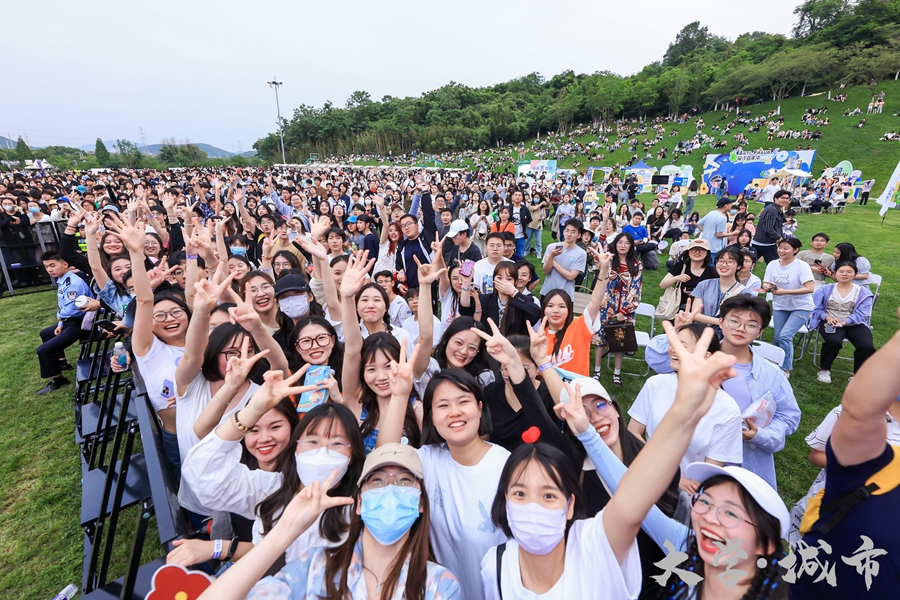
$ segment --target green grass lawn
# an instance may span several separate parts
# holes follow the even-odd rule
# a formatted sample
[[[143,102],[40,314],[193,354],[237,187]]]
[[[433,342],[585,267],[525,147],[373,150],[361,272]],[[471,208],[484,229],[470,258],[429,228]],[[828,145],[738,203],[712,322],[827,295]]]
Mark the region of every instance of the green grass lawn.
[[[52,323],[57,298],[52,291],[0,299],[3,318],[0,328],[0,422],[5,426],[0,442],[0,556],[0,598],[50,598],[68,583],[80,584],[83,538],[79,522],[81,486],[78,451],[73,434],[73,385],[40,398],[33,394],[43,386],[35,354],[40,328]],[[891,210],[882,226],[877,205],[865,207],[850,206],[843,215],[800,215],[797,235],[808,247],[808,241],[818,230],[828,232],[833,242],[850,241],[872,262],[873,271],[885,277],[873,319],[876,347],[881,345],[897,330],[896,308],[900,303],[900,294],[895,284],[900,274],[900,266],[893,262],[896,242],[900,235],[900,212]],[[780,492],[789,506],[804,494],[818,471],[805,460],[809,450],[803,439],[839,401],[848,376],[835,373],[833,385],[818,383],[809,353],[796,366],[791,381],[803,414],[799,430],[787,440],[786,448],[776,456]],[[623,377],[623,389],[612,388],[611,373],[605,369],[603,381],[627,410],[641,388],[642,377]],[[134,515],[130,510],[122,516],[113,577],[121,576]],[[665,271],[645,272],[643,301],[656,304],[661,294],[658,284]],[[163,554],[152,526],[145,547],[145,558]],[[696,205],[702,215],[713,207],[712,197],[701,197]],[[68,357],[74,363],[77,349],[71,348]],[[552,241],[547,230],[543,247]],[[651,196],[641,198],[649,204]]]
[[[818,175],[824,168],[835,165],[843,160],[849,160],[855,169],[862,169],[863,179],[876,178],[873,196],[877,198],[900,159],[900,143],[878,141],[886,132],[900,130],[900,117],[891,116],[900,110],[900,81],[886,80],[876,89],[886,91],[886,103],[882,114],[864,115],[872,90],[864,86],[856,86],[845,89],[849,99],[844,103],[827,101],[827,92],[819,94],[820,90],[809,90],[820,95],[809,97],[789,97],[782,104],[782,114],[786,116],[782,129],[802,130],[808,128],[814,132],[815,127],[802,125],[800,118],[806,109],[827,106],[830,125],[821,128],[822,136],[820,140],[785,139],[768,141],[765,127],[759,132],[748,135],[749,143],[744,149],[769,148],[794,149],[799,145],[811,145],[817,152],[813,167],[813,175]],[[648,164],[659,168],[672,163],[672,151],[678,141],[689,139],[697,132],[694,124],[690,121],[684,124],[664,123],[666,139],[650,149],[653,158],[646,159],[639,143],[637,155]],[[606,151],[604,161],[591,161],[586,157],[567,158],[558,163],[558,168],[572,168],[575,160],[581,161],[580,171],[585,173],[587,166],[613,166],[617,163],[624,164],[633,154],[627,146],[614,152]],[[680,157],[676,165],[693,165],[695,177],[700,178],[703,170],[703,153],[709,148],[703,148],[686,157]],[[728,122],[721,120],[724,110],[702,114],[705,122],[704,132],[720,140],[722,134],[710,131],[713,125],[723,126]],[[777,108],[777,103],[769,101],[762,104],[747,106],[753,118]],[[729,147],[708,151],[712,154],[727,153],[734,143],[733,135],[740,132],[747,133],[747,127],[739,125],[725,137]],[[842,117],[844,109],[862,108],[863,115],[855,117]],[[656,160],[656,154],[661,147],[669,148],[668,160]],[[511,166],[518,160],[518,151],[506,150]],[[587,136],[573,138],[580,142],[588,142],[597,138]],[[375,161],[357,162],[360,166],[381,164]],[[856,127],[864,116],[868,120],[864,128]],[[531,149],[533,140],[525,142],[526,151]],[[464,160],[463,166],[473,168],[471,161]],[[444,163],[444,167],[457,167],[457,164]],[[524,158],[536,158],[529,151]],[[670,136],[672,130],[678,130],[678,135]],[[646,136],[637,136],[640,143]]]

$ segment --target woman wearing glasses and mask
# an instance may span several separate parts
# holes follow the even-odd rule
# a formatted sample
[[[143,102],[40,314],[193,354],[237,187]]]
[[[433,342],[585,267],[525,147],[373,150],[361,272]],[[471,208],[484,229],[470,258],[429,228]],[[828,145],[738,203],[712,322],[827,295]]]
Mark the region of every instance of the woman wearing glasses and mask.
[[[265,373],[265,382],[256,392],[245,407],[230,420],[221,424],[189,452],[184,464],[184,481],[194,489],[200,502],[211,510],[232,513],[252,522],[252,544],[257,545],[271,532],[285,508],[296,495],[315,481],[323,481],[337,468],[338,474],[334,482],[334,494],[344,496],[353,493],[364,461],[362,441],[355,417],[350,410],[336,403],[326,403],[309,410],[299,422],[295,408],[288,396],[314,390],[316,386],[295,387],[308,370],[303,368],[287,380],[278,372]],[[313,547],[339,545],[345,538],[349,522],[347,511],[338,507],[325,512],[317,522],[287,546],[282,564],[294,560]],[[188,540],[174,543],[178,548],[169,555],[168,562],[178,562],[186,566],[214,558],[231,559],[229,547],[216,547],[213,541]],[[238,558],[253,546],[247,543],[237,553]],[[190,554],[190,562],[182,562],[181,554]]]
[[[262,542],[221,576],[200,596],[200,600],[295,598],[309,599],[330,598],[365,600],[404,598],[411,600],[447,600],[461,598],[459,584],[451,572],[430,560],[429,536],[430,524],[429,499],[424,483],[423,465],[415,449],[398,442],[380,446],[367,457],[353,497],[330,496],[325,492],[333,486],[337,472],[303,489],[286,508],[278,523]],[[322,511],[349,506],[350,522],[346,541],[337,547],[312,549],[298,559],[287,563],[275,576],[258,580],[293,541],[311,527]]]

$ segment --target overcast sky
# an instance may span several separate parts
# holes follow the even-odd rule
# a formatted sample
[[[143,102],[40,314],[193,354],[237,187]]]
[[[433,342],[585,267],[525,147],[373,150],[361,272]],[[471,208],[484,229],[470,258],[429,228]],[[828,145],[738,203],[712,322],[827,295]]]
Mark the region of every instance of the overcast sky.
[[[416,95],[454,81],[475,87],[496,84],[536,71],[548,78],[569,68],[580,74],[606,70],[629,75],[662,56],[681,28],[693,20],[730,39],[751,30],[788,34],[794,22],[792,11],[798,0],[754,0],[751,10],[738,12],[732,3],[719,0],[637,1],[427,0],[310,2],[278,0],[195,2],[184,0],[70,2],[63,0],[45,0],[39,3],[4,2],[4,88],[0,96],[0,134],[15,139],[26,134],[31,145],[85,145],[98,138],[138,140],[141,126],[149,144],[168,138],[208,143],[233,152],[250,150],[254,141],[276,128],[275,94],[266,83],[276,77],[285,84],[279,90],[282,115],[289,118],[299,104],[321,106],[327,99],[342,107],[353,90],[367,90],[373,98]]]

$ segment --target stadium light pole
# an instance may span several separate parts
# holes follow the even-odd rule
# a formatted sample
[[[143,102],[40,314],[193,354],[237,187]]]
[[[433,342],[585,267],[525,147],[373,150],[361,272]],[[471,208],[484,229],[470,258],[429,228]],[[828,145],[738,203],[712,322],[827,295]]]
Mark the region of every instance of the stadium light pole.
[[[267,83],[275,89],[277,111],[282,154],[283,164],[286,164],[286,160],[283,135],[283,123],[280,114],[280,105],[278,95],[278,87],[283,83],[277,81],[273,76],[273,80]]]

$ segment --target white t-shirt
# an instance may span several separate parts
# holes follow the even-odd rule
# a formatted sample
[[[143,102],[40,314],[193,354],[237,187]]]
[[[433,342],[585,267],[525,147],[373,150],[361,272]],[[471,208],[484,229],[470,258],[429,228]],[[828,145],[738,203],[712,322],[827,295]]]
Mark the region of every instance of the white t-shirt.
[[[194,424],[199,416],[212,399],[212,395],[209,381],[205,379],[202,373],[198,373],[194,380],[188,385],[184,395],[177,398],[176,426],[179,450],[182,462],[186,461],[190,449],[201,441],[194,431]],[[181,505],[189,510],[202,514],[210,513],[201,503],[188,484],[182,481],[179,489],[178,498]],[[227,421],[236,412],[245,407],[252,396],[260,386],[250,381],[248,389],[233,410],[224,413],[219,423]]]
[[[156,412],[166,408],[169,402],[176,397],[175,372],[177,365],[184,353],[184,347],[171,346],[162,342],[154,335],[150,350],[142,357],[135,355],[139,371],[146,387],[147,394]]]
[[[446,293],[440,297],[440,305],[441,311],[440,324],[441,322],[440,336],[436,331],[435,336],[436,344],[440,339],[444,331],[459,315],[459,303],[454,296],[454,291],[450,285]]]
[[[411,315],[402,323],[402,328],[408,332],[414,344],[418,344],[419,332],[419,324],[415,317]],[[436,316],[432,315],[433,323],[433,341],[432,348],[437,346],[440,340],[443,329],[441,323]]]
[[[800,260],[794,259],[788,266],[782,266],[779,260],[774,260],[768,263],[763,279],[763,283],[772,283],[781,288],[793,290],[802,288],[806,282],[815,280],[808,264]],[[798,310],[805,310],[812,311],[814,307],[812,293],[798,295],[773,295],[773,310],[791,311]]]
[[[473,274],[472,286],[482,294],[490,294],[493,290],[493,275],[496,265],[491,264],[486,257],[475,263]],[[501,262],[510,260],[502,257]]]
[[[399,326],[393,326],[393,324],[390,332],[401,345],[404,340],[407,342],[407,358],[410,358],[414,347],[414,340],[406,330]],[[367,329],[364,323],[361,320],[360,325],[361,333],[364,340],[369,337],[370,334]]]
[[[727,393],[720,389],[716,393],[712,407],[699,421],[687,450],[680,462],[680,466],[683,471],[691,462],[702,462],[707,458],[718,461],[740,465],[743,460],[743,444],[741,418],[737,404]],[[647,440],[651,437],[665,415],[674,403],[678,382],[676,373],[651,376],[645,383],[633,404],[628,411],[629,416],[646,426]]]
[[[608,599],[637,598],[641,590],[642,580],[640,556],[635,538],[624,560],[619,564],[605,534],[602,510],[596,517],[575,521],[571,526],[566,544],[565,563],[563,574],[554,586],[544,594],[537,594],[523,587],[519,561],[520,548],[515,540],[509,541],[502,558],[501,575],[503,598],[522,600],[562,600],[596,598]],[[492,548],[484,555],[481,566],[485,600],[500,600],[496,578],[496,548]]]
[[[403,322],[412,317],[412,313],[405,299],[400,296],[396,296],[391,302],[388,308],[388,312],[390,316],[390,321],[393,326],[402,327]]]
[[[500,475],[510,453],[500,446],[493,445],[477,465],[463,467],[452,458],[446,444],[424,446],[417,451],[423,463],[424,479],[430,503],[431,521],[431,543],[438,563],[450,570],[458,578],[465,600],[481,600],[483,593],[481,573],[481,560],[490,548],[507,541],[505,534],[491,522],[490,510],[499,484]]]
[[[563,243],[554,243],[549,245],[545,251],[542,264],[557,246],[562,246],[563,250],[555,259],[554,267],[546,277],[541,286],[541,292],[542,296],[555,289],[560,289],[568,293],[569,297],[574,300],[575,287],[574,280],[566,280],[555,267],[556,263],[567,270],[573,270],[581,272],[585,272],[587,261],[587,253],[581,248],[577,246],[567,249]]]

